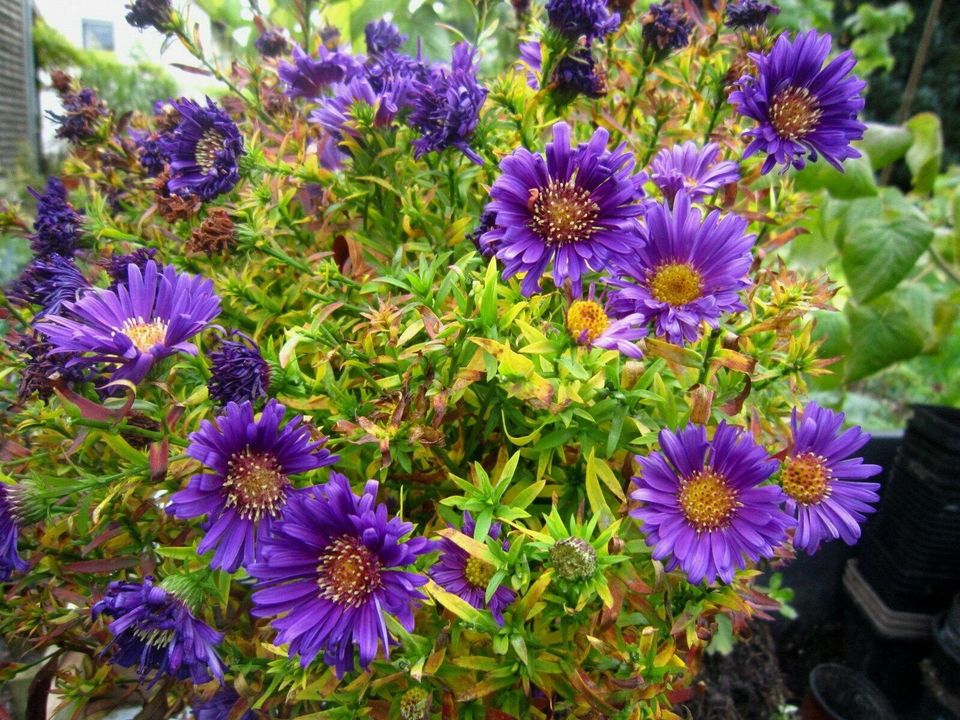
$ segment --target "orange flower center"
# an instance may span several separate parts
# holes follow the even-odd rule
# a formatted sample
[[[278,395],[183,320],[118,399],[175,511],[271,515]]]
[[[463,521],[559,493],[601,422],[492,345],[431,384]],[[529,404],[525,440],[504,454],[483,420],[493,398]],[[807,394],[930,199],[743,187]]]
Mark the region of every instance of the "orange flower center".
[[[781,474],[782,489],[800,505],[816,504],[829,495],[829,486],[830,474],[824,458],[811,452],[791,456],[785,460]]]
[[[146,352],[165,340],[168,327],[168,323],[160,319],[156,319],[146,322],[141,319],[129,319],[124,322],[119,331],[128,337],[134,346],[141,352]]]
[[[609,325],[609,320],[602,306],[596,302],[584,300],[579,300],[572,303],[567,314],[567,327],[574,338],[579,342],[582,336],[588,343],[595,341]]]
[[[679,497],[680,506],[686,519],[698,532],[711,531],[727,527],[737,506],[737,495],[735,490],[728,485],[725,478],[709,468],[696,472],[682,481]]]
[[[594,224],[599,212],[599,206],[592,199],[589,191],[583,188],[577,187],[571,179],[564,183],[552,181],[544,188],[532,191],[528,204],[533,216],[530,227],[549,244],[559,245],[586,240],[592,235],[596,228]]]
[[[332,541],[321,556],[317,568],[320,596],[338,604],[355,607],[362,605],[372,593],[381,586],[381,568],[379,559],[376,554],[363,545],[360,539],[352,536],[341,536]]]
[[[675,306],[681,306],[700,298],[702,291],[702,278],[699,272],[687,263],[667,263],[660,266],[653,274],[649,281],[650,293],[659,301]]]
[[[801,140],[816,128],[822,115],[817,98],[811,94],[807,88],[803,88],[791,86],[782,91],[775,96],[770,109],[770,121],[777,133],[782,138],[792,140]]]
[[[275,457],[268,453],[251,453],[249,449],[232,456],[228,464],[228,473],[223,485],[227,492],[226,507],[236,507],[241,517],[258,521],[263,515],[276,516],[284,502],[287,489],[290,483],[287,477],[282,473]]]

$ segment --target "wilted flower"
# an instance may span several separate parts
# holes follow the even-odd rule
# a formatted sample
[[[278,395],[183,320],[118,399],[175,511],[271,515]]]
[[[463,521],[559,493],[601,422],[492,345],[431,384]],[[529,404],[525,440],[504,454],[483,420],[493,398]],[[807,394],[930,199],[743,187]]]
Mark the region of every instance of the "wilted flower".
[[[410,115],[409,123],[419,131],[420,137],[413,141],[416,156],[453,147],[460,150],[475,163],[482,164],[483,160],[468,144],[478,123],[480,110],[487,96],[487,91],[478,81],[476,75],[476,49],[465,43],[460,43],[454,47],[450,70],[436,70],[428,80],[417,84],[413,110]]]
[[[553,76],[553,87],[558,93],[573,95],[583,95],[587,97],[596,98],[602,97],[606,92],[606,75],[594,59],[592,51],[588,48],[582,48],[572,56],[565,57],[558,63]]]
[[[142,30],[148,27],[152,27],[162,32],[166,31],[171,21],[172,8],[169,0],[136,0],[132,3],[125,6],[129,10],[125,19],[132,26]]]
[[[395,24],[383,19],[368,23],[364,28],[367,52],[373,54],[397,50],[406,42],[407,36],[401,33]]]
[[[644,211],[642,186],[646,178],[643,173],[633,174],[634,156],[622,145],[611,152],[606,148],[608,132],[598,128],[589,142],[573,147],[570,129],[566,123],[558,122],[553,127],[553,142],[547,144],[545,156],[536,155],[521,147],[500,161],[501,175],[493,184],[487,209],[497,213],[496,226],[481,238],[481,245],[492,249],[505,266],[504,279],[523,272],[522,293],[528,296],[540,291],[540,279],[552,264],[554,284],[559,288],[569,279],[572,293],[579,297],[582,292],[582,276],[588,269],[607,270],[617,257],[633,257],[642,243],[636,220]]]
[[[787,497],[786,511],[799,519],[793,545],[810,553],[815,552],[823,540],[841,538],[849,545],[856,543],[861,534],[860,526],[879,500],[879,484],[863,481],[881,472],[881,466],[863,463],[862,457],[850,457],[871,439],[857,426],[841,432],[845,416],[810,402],[800,414],[795,407],[791,415],[792,443],[783,462],[780,477],[781,485]]]
[[[693,24],[684,11],[668,1],[661,4],[653,3],[642,20],[642,34],[645,48],[652,48],[658,54],[662,55],[674,49],[680,49],[689,44],[689,35],[693,28]]]
[[[589,45],[594,39],[601,39],[616,30],[620,22],[619,14],[610,15],[605,0],[548,0],[546,7],[550,26],[560,34],[574,41],[584,36]]]
[[[39,193],[31,187],[27,189],[37,201],[37,210],[34,225],[34,232],[31,237],[31,248],[38,257],[54,253],[67,257],[73,256],[79,247],[82,231],[83,216],[68,202],[66,189],[57,177],[49,177],[44,193]]]
[[[737,164],[730,161],[720,161],[720,148],[716,143],[710,143],[701,149],[693,141],[687,141],[681,145],[665,148],[656,155],[651,165],[651,178],[671,203],[678,192],[683,191],[690,197],[691,201],[697,201],[714,194],[725,185],[737,182],[740,176]]]
[[[290,43],[285,32],[278,28],[270,28],[261,33],[254,44],[258,52],[264,57],[273,58],[284,54],[290,49]]]
[[[29,564],[19,556],[17,545],[19,532],[19,523],[11,505],[10,498],[12,486],[0,481],[0,582],[7,582],[14,572],[20,572],[28,568]]]
[[[193,704],[193,711],[195,720],[229,720],[232,710],[241,698],[233,686],[226,686],[221,689],[208,700]],[[254,711],[248,709],[234,720],[256,720],[257,715]]]
[[[181,195],[171,194],[167,186],[169,178],[168,172],[164,171],[156,180],[154,184],[156,209],[164,219],[171,223],[190,218],[198,212],[202,205],[202,199],[197,195]]]
[[[75,300],[82,291],[89,289],[90,285],[72,259],[54,253],[31,261],[8,290],[8,297],[17,304],[41,306],[34,319],[40,319],[46,315],[59,313],[65,302]]]
[[[290,476],[333,464],[339,458],[322,447],[324,440],[313,440],[300,415],[283,424],[284,407],[271,399],[255,421],[253,407],[249,400],[240,404],[230,401],[215,422],[203,421],[200,430],[191,434],[187,454],[204,464],[204,472],[193,476],[187,487],[171,496],[167,512],[177,518],[192,518],[207,514],[206,533],[198,548],[200,554],[216,548],[210,566],[232,572],[241,566],[247,567],[259,557],[265,540],[276,528],[276,523],[292,491]]]
[[[94,619],[103,613],[114,620],[108,626],[113,636],[113,662],[124,667],[136,667],[142,682],[153,672],[155,682],[163,675],[200,684],[223,678],[222,665],[216,649],[223,636],[205,623],[194,617],[182,600],[153,582],[153,577],[146,576],[143,583],[120,581],[111,582],[104,597],[92,607],[92,615]]]
[[[236,241],[236,230],[235,225],[228,212],[221,208],[215,208],[210,210],[200,226],[192,231],[190,240],[186,243],[185,250],[189,253],[202,253],[210,257],[224,254]]]
[[[487,603],[485,595],[488,584],[496,571],[493,566],[481,559],[473,556],[450,539],[445,538],[440,541],[441,551],[439,559],[431,567],[429,573],[435,582],[449,592],[458,596],[475,608],[489,610],[498,624],[503,625],[503,610],[515,600],[517,594],[502,582]],[[461,532],[470,537],[474,537],[476,524],[470,513],[464,511]],[[501,533],[500,523],[495,522],[490,525],[487,535],[495,540],[499,540]],[[505,539],[501,545],[504,550],[509,550],[509,544]],[[483,538],[475,538],[481,542]]]
[[[705,219],[699,210],[691,207],[689,196],[679,192],[671,206],[666,203],[653,205],[648,209],[641,233],[645,243],[628,262],[622,262],[619,273],[622,278],[608,281],[613,288],[609,295],[608,306],[617,318],[638,312],[655,323],[656,333],[673,343],[694,342],[701,336],[701,322],[717,328],[722,314],[745,309],[738,293],[749,285],[747,274],[752,262],[751,249],[756,237],[746,233],[748,223],[737,215],[721,216],[720,210],[713,210]]]
[[[65,314],[49,314],[35,327],[47,337],[55,352],[92,353],[91,361],[105,362],[114,366],[111,380],[123,379],[136,383],[143,379],[156,362],[177,352],[196,353],[196,347],[187,341],[199,332],[220,313],[220,298],[213,293],[212,283],[199,276],[177,273],[173,266],[166,266],[161,272],[154,261],[148,261],[143,271],[135,264],[128,265],[128,282],[114,289],[97,289],[86,292],[75,302],[64,302]]]
[[[129,254],[113,255],[106,259],[100,261],[100,265],[104,267],[112,282],[111,287],[126,282],[128,277],[128,265],[133,264],[140,268],[141,272],[145,270],[147,263],[155,259],[157,252],[156,248],[139,248]]]
[[[867,83],[850,74],[857,61],[849,50],[823,66],[831,50],[831,37],[812,30],[798,35],[792,40],[784,33],[767,54],[751,53],[747,56],[756,64],[757,74],[742,77],[737,83],[738,89],[728,96],[738,112],[757,121],[758,126],[744,133],[751,141],[743,155],[745,159],[762,150],[768,154],[760,171],[767,174],[777,163],[783,165],[783,171],[792,166],[799,169],[805,166],[805,158],[815,162],[819,155],[841,171],[844,159],[860,157],[860,152],[851,146],[851,142],[862,138],[866,128],[856,117],[865,105],[862,92]]]
[[[236,341],[224,339],[217,350],[208,354],[211,367],[211,376],[208,382],[209,395],[223,407],[232,402],[254,401],[266,396],[270,381],[270,369],[254,342],[245,336],[237,334],[242,340]]]
[[[77,92],[71,92],[61,96],[64,114],[56,114],[51,111],[47,113],[48,117],[60,126],[56,132],[56,137],[65,139],[71,142],[76,143],[95,136],[100,118],[107,114],[106,105],[98,97],[92,88],[83,88]]]
[[[167,188],[171,193],[189,195],[194,194],[207,201],[231,190],[239,180],[238,160],[244,153],[244,143],[236,125],[224,111],[218,107],[208,97],[206,108],[189,99],[183,98],[173,103],[182,118],[175,131],[163,137],[162,148],[169,158],[170,178],[167,182]]]
[[[160,134],[137,130],[132,130],[130,134],[136,145],[139,162],[148,177],[156,177],[164,171],[168,158],[164,145],[164,137]]]
[[[635,457],[641,468],[640,476],[632,478],[638,487],[630,496],[643,504],[629,513],[642,522],[641,529],[657,560],[667,560],[667,569],[681,567],[691,583],[712,582],[718,577],[725,583],[732,582],[736,568],[744,569],[748,561],[772,556],[774,548],[782,542],[793,520],[780,509],[784,494],[774,485],[759,485],[775,472],[777,465],[760,446],[738,428],[721,423],[712,440],[708,442],[705,427],[692,424],[677,432],[664,429],[659,434],[661,451]]]
[[[305,667],[322,651],[325,663],[334,666],[339,677],[355,668],[355,649],[359,650],[359,665],[366,669],[376,656],[380,642],[388,655],[391,641],[384,616],[392,615],[409,631],[414,630],[413,605],[426,597],[416,589],[428,581],[420,574],[403,570],[430,548],[427,540],[421,537],[402,540],[414,527],[398,518],[388,518],[386,505],[376,503],[377,481],[367,482],[361,495],[354,494],[346,477],[334,471],[328,484],[306,488],[292,494],[272,536],[264,539],[263,559],[247,569],[259,582],[253,598],[255,617],[278,617],[270,623],[278,632],[276,644],[290,644],[290,656],[299,655]]]
[[[19,372],[20,379],[17,400],[21,402],[28,400],[35,392],[41,400],[46,400],[54,393],[54,383],[58,381],[68,386],[76,386],[87,380],[91,372],[79,360],[81,356],[76,353],[51,353],[52,348],[50,344],[32,336],[26,336],[17,343],[16,349],[26,355],[24,366]]]
[[[726,26],[733,28],[754,28],[764,25],[768,16],[779,14],[780,10],[778,6],[759,0],[733,0],[726,5]]]
[[[312,57],[298,45],[294,45],[293,52],[294,64],[284,62],[279,64],[277,70],[279,77],[287,87],[287,94],[292,98],[300,97],[315,98],[321,95],[322,91],[335,83],[348,82],[361,73],[361,66],[353,57],[345,53],[330,50],[323,46],[319,47],[317,57]]]

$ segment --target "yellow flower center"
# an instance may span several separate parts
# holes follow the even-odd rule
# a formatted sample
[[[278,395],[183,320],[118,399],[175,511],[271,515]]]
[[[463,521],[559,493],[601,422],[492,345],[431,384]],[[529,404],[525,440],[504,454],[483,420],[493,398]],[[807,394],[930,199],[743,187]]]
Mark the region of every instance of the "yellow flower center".
[[[215,169],[217,154],[224,148],[224,137],[216,130],[211,128],[205,131],[197,143],[195,154],[197,163],[202,170],[207,174],[211,174]]]
[[[146,322],[141,319],[129,319],[124,322],[119,331],[128,337],[134,346],[141,352],[146,352],[165,340],[168,327],[168,323],[160,319],[156,319]]]
[[[791,86],[782,91],[775,96],[770,109],[770,121],[777,133],[782,138],[792,140],[801,140],[816,128],[822,115],[817,98],[811,94],[807,88],[803,88]]]
[[[685,263],[668,263],[660,266],[653,274],[649,281],[650,292],[656,299],[674,306],[681,306],[700,298],[702,291],[702,279],[700,273],[689,264]]]
[[[223,485],[227,492],[226,507],[236,507],[241,517],[257,521],[264,515],[276,516],[285,500],[286,492],[290,484],[289,480],[280,470],[279,464],[273,455],[265,453],[254,453],[247,450],[232,456],[228,463],[228,472]]]
[[[609,325],[609,320],[602,306],[598,303],[587,300],[579,300],[572,303],[567,313],[567,327],[571,334],[578,342],[583,341],[590,343],[597,339]]]
[[[709,468],[703,470],[696,472],[682,481],[679,497],[680,506],[686,519],[698,532],[711,531],[727,527],[737,505],[737,492],[727,484],[726,479]]]
[[[824,458],[811,452],[801,454],[788,457],[784,463],[781,475],[782,489],[800,505],[816,504],[829,495],[829,486],[830,474]]]
[[[356,607],[362,605],[372,593],[381,586],[380,561],[376,554],[363,545],[361,539],[351,536],[340,536],[328,545],[320,559],[317,568],[320,597],[330,600],[338,604]]]
[[[532,190],[528,205],[533,216],[529,226],[549,244],[561,245],[588,239],[596,229],[594,224],[599,212],[599,206],[592,199],[589,191],[583,188],[577,187],[572,179],[564,183],[552,181],[544,188]]]
[[[475,587],[485,589],[495,573],[495,568],[487,562],[471,556],[467,560],[464,572],[465,577],[469,583]]]

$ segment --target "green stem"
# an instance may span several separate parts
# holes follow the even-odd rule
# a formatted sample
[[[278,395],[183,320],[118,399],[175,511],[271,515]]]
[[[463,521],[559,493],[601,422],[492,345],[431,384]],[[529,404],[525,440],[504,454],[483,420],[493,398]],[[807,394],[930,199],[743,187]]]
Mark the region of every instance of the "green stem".
[[[709,372],[710,364],[721,331],[718,327],[710,332],[704,354],[704,362],[699,374],[697,383],[702,385],[705,381]]]

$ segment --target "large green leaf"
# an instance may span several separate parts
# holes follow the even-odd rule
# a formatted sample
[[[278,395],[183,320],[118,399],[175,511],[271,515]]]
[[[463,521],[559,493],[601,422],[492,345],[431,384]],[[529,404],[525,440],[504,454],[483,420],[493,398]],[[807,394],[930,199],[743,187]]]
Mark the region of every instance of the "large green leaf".
[[[913,141],[913,136],[909,129],[899,126],[876,123],[867,123],[867,128],[863,140],[856,145],[868,152],[873,169],[878,170],[903,157],[909,149]]]
[[[800,190],[812,191],[825,188],[834,198],[851,199],[874,196],[879,194],[868,153],[864,150],[862,157],[848,159],[844,164],[844,171],[842,172],[825,162],[808,163],[804,169],[795,173],[795,183]]]
[[[912,301],[909,307],[897,299],[894,294],[887,294],[866,305],[848,304],[845,310],[852,333],[850,354],[846,361],[846,381],[853,381],[866,377],[892,364],[918,355],[924,349],[925,339],[922,322],[918,322],[916,305]]]
[[[852,203],[848,213],[842,247],[842,262],[847,281],[854,297],[859,303],[865,303],[892,289],[909,274],[917,260],[928,248],[933,237],[933,228],[922,212],[910,203],[898,191],[887,189],[882,202],[868,201],[861,206],[861,201]]]
[[[812,381],[815,387],[822,390],[835,388],[842,384],[844,378],[846,359],[849,355],[851,347],[849,322],[845,314],[835,311],[819,310],[814,313],[816,323],[813,332],[813,339],[823,341],[817,356],[824,358],[839,358],[830,367],[832,374],[814,377]]]
[[[932,113],[919,113],[906,122],[906,127],[912,132],[913,142],[906,155],[906,161],[912,173],[914,187],[918,192],[927,193],[931,191],[941,166],[943,151],[943,138],[940,118]]]

